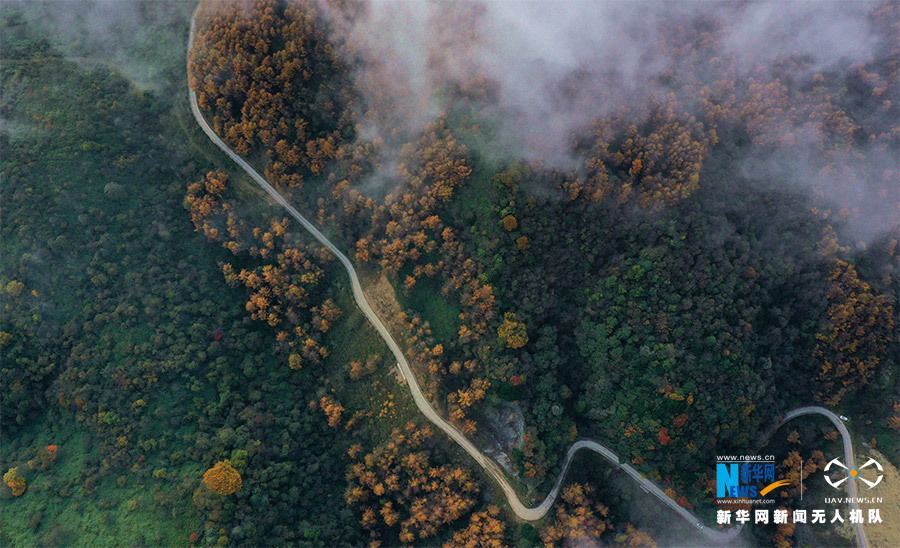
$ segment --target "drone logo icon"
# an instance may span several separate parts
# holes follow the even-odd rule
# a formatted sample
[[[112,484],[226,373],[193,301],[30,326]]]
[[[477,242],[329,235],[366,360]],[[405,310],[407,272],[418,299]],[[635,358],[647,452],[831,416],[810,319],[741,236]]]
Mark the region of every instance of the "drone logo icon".
[[[874,459],[870,458],[864,465],[857,467],[847,468],[837,457],[828,462],[824,469],[826,482],[833,487],[837,488],[849,479],[857,479],[864,483],[871,489],[878,485],[883,480],[883,469],[881,464]],[[871,466],[873,464],[879,473],[874,482],[866,479],[860,475],[860,471],[864,468]],[[842,468],[847,471],[845,476],[834,482],[827,474],[833,465],[837,467]]]

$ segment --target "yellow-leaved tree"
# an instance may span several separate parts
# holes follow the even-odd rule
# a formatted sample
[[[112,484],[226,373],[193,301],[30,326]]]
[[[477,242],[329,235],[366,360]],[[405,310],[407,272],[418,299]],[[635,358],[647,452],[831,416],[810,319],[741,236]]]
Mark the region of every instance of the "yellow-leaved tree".
[[[237,491],[242,485],[242,479],[239,473],[231,464],[230,460],[226,459],[218,462],[204,473],[203,482],[209,489],[221,495],[230,495]]]
[[[3,476],[3,481],[11,490],[14,496],[20,496],[26,491],[26,481],[25,477],[19,474],[18,467],[11,467]]]
[[[508,312],[504,314],[504,319],[498,330],[499,337],[503,339],[510,348],[520,348],[528,342],[528,338],[526,326],[523,322],[517,321],[517,317],[515,313]]]

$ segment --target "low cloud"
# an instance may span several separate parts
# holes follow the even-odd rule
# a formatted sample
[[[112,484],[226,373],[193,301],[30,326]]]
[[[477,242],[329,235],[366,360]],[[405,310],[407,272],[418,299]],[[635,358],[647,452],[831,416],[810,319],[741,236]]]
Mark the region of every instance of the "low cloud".
[[[496,142],[504,154],[566,169],[578,163],[571,155],[572,135],[593,120],[674,92],[686,108],[696,108],[696,98],[678,87],[687,80],[694,86],[729,81],[750,75],[770,73],[778,63],[791,58],[798,82],[822,71],[847,72],[872,61],[882,45],[872,15],[878,4],[853,2],[599,2],[591,0],[573,0],[557,2],[365,2],[362,15],[350,21],[331,11],[339,32],[363,61],[357,79],[369,109],[365,124],[370,135],[394,136],[420,129],[430,120],[453,109],[461,94],[447,91],[487,90],[488,99],[479,99],[486,118],[501,127]],[[772,172],[784,162],[768,162],[762,171],[808,188],[813,181],[829,183],[816,189],[831,192],[824,200],[838,210],[850,195],[857,211],[858,236],[867,239],[896,223],[897,209],[885,208],[883,196],[865,194],[881,184],[861,179],[898,168],[890,154],[861,152],[866,161],[879,164],[862,169],[852,155],[831,160],[846,163],[856,175],[839,178],[823,173],[813,157],[821,147],[822,133],[789,120],[772,120],[769,132],[795,136],[808,145],[788,172]],[[796,144],[789,149],[798,155]]]

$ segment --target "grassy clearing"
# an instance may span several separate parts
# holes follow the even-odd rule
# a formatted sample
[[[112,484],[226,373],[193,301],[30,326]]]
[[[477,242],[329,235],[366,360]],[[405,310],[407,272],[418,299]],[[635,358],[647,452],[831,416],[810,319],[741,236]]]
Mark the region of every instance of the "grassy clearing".
[[[412,289],[408,290],[395,287],[395,293],[400,304],[404,308],[413,310],[429,323],[433,333],[437,340],[445,342],[455,340],[459,329],[459,316],[461,309],[458,303],[441,294],[441,280],[437,278],[420,278]]]
[[[190,532],[202,529],[202,519],[189,504],[177,512],[158,509],[160,497],[170,497],[177,487],[195,483],[199,471],[189,466],[167,471],[166,477],[143,480],[124,472],[119,478],[108,474],[98,483],[94,483],[94,474],[101,456],[92,452],[93,440],[82,429],[65,421],[45,421],[34,424],[7,447],[3,459],[5,464],[17,464],[29,483],[26,491],[21,497],[13,497],[7,487],[0,488],[0,544],[7,546],[167,546],[184,545]],[[59,446],[57,460],[43,469],[40,456],[51,443]],[[26,463],[30,460],[35,463],[34,471]],[[154,463],[148,460],[143,466],[153,467]]]
[[[332,279],[336,302],[344,313],[342,319],[329,331],[326,343],[331,353],[324,364],[325,384],[333,389],[346,409],[348,418],[358,411],[365,417],[359,427],[361,433],[373,443],[377,443],[390,437],[391,431],[409,421],[418,419],[420,415],[410,395],[405,381],[400,380],[394,357],[380,337],[357,308],[343,270],[335,266],[333,275],[343,277],[339,280]],[[372,355],[380,357],[376,370],[354,380],[349,376],[350,364],[354,360],[363,363]]]

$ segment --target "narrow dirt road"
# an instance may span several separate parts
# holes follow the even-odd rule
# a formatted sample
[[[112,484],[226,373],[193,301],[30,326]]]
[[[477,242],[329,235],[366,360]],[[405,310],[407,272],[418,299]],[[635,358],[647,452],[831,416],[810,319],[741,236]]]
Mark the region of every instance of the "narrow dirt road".
[[[457,429],[438,414],[425,397],[401,349],[367,300],[354,267],[350,261],[329,239],[301,214],[263,177],[242,158],[230,149],[209,126],[200,110],[195,92],[189,88],[189,98],[193,116],[209,139],[233,160],[264,190],[326,248],[336,256],[350,277],[354,300],[359,308],[387,345],[395,357],[401,373],[408,385],[416,406],[429,421],[444,432],[469,454],[502,489],[512,510],[521,520],[534,521],[543,518],[556,500],[569,466],[574,456],[579,450],[586,449],[596,452],[628,474],[646,490],[698,529],[706,538],[718,544],[730,542],[740,533],[741,527],[737,526],[724,530],[707,527],[693,514],[670,498],[653,482],[645,478],[628,464],[622,463],[615,453],[600,443],[592,440],[581,440],[574,443],[568,450],[563,468],[553,488],[540,505],[530,508],[523,504],[499,465],[493,460],[485,455]],[[784,418],[783,423],[796,417],[809,414],[819,414],[828,417],[837,427],[843,439],[846,463],[852,468],[853,462],[852,442],[848,431],[838,417],[829,410],[819,407],[803,407],[793,411]],[[189,52],[194,38],[196,9],[191,23],[188,47]],[[856,526],[860,547],[866,548],[867,544],[861,527]],[[851,480],[850,495],[855,498],[855,485]]]

